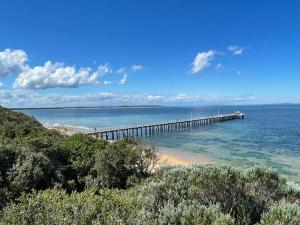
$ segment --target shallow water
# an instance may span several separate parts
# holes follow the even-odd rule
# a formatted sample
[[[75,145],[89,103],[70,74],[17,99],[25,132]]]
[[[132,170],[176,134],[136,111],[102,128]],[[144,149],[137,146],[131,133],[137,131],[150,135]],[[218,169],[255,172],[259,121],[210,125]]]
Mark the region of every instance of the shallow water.
[[[210,158],[218,163],[226,163],[240,167],[247,167],[257,164],[263,164],[277,169],[289,178],[300,183],[300,105],[268,105],[266,106],[221,106],[199,107],[171,107],[137,108],[100,108],[78,109],[43,109],[21,110],[24,112],[35,117],[44,124],[66,125],[76,127],[83,131],[96,128],[98,129],[124,126],[128,125],[198,117],[220,114],[231,113],[238,110],[246,114],[245,120],[235,120],[191,129],[184,131],[179,131],[146,138],[146,140],[157,145],[157,146],[177,152],[195,153],[206,158]]]

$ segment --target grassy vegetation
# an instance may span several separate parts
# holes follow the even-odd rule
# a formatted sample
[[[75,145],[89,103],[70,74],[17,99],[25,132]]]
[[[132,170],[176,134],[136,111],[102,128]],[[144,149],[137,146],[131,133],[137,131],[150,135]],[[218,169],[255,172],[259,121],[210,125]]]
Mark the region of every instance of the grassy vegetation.
[[[36,120],[21,113],[14,112],[0,107],[0,224],[43,224],[47,225],[58,224],[68,225],[79,224],[166,224],[241,225],[259,224],[264,225],[278,224],[291,225],[300,225],[300,192],[286,183],[288,182],[272,169],[257,167],[244,171],[228,166],[197,166],[185,167],[179,166],[156,168],[157,158],[155,149],[141,144],[131,139],[126,139],[112,143],[95,139],[83,134],[77,134],[70,137],[46,129]]]

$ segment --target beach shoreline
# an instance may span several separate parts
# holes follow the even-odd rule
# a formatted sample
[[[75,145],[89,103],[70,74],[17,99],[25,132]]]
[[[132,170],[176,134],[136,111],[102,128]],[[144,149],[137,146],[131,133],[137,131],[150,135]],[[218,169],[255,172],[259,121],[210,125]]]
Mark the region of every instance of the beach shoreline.
[[[79,127],[75,127],[67,125],[61,125],[45,123],[44,122],[43,126],[48,129],[50,130],[54,130],[60,133],[60,134],[70,136],[77,133],[87,133],[88,129],[84,129]]]
[[[189,152],[184,151],[179,149],[163,148],[159,147],[161,148],[158,148],[158,157],[160,162],[167,165],[185,165],[183,166],[192,165],[203,165],[212,164],[216,161],[212,159],[204,156],[200,154]]]

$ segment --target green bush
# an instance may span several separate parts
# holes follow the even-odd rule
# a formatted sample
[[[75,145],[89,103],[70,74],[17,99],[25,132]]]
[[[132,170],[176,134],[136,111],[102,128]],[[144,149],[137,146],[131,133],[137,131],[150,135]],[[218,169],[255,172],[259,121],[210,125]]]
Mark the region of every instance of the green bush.
[[[226,166],[194,166],[190,168],[180,167],[169,168],[169,170],[165,170],[158,178],[151,182],[143,188],[140,195],[140,199],[143,203],[144,210],[152,212],[148,217],[156,217],[160,210],[162,208],[167,204],[172,203],[175,207],[184,200],[196,202],[199,204],[208,206],[214,204],[219,204],[222,211],[226,213],[230,213],[233,218],[238,219],[236,224],[249,224],[251,219],[250,213],[251,211],[251,202],[246,194],[245,184],[243,182],[243,176],[240,171]]]
[[[276,204],[270,208],[269,212],[264,213],[261,219],[261,225],[299,225],[300,223],[300,206],[296,204],[293,204],[289,203],[285,204],[281,203],[282,204]]]
[[[31,189],[35,189],[40,190],[49,187],[53,186],[55,170],[51,162],[44,154],[40,152],[38,153],[34,153],[26,149],[19,151],[15,162],[11,169],[8,172],[9,176],[8,179],[10,183],[10,187],[16,194],[20,193],[24,191],[30,191]]]
[[[285,178],[281,177],[277,171],[269,168],[256,166],[246,171],[245,177],[246,179],[247,194],[256,201],[252,208],[252,220],[256,222],[260,220],[261,214],[271,206],[274,202],[278,202],[282,199],[291,199],[289,200],[295,199],[294,192],[290,190]]]
[[[165,225],[173,224],[188,225],[192,224],[203,225],[234,225],[234,220],[227,214],[223,214],[220,209],[219,205],[212,205],[207,207],[196,203],[189,203],[184,201],[175,207],[171,204],[167,204],[162,210],[161,208],[158,218],[158,224]]]
[[[70,137],[66,137],[64,141],[61,146],[68,155],[69,159],[69,164],[74,174],[71,178],[77,181],[76,190],[83,190],[86,185],[86,182],[92,174],[92,170],[95,164],[95,160],[97,152],[101,151],[105,148],[108,143],[105,141],[95,140],[95,139],[84,134],[75,134]]]
[[[285,179],[281,178],[275,171],[262,167],[256,167],[244,173],[240,170],[227,166],[217,166],[211,165],[209,166],[177,167],[166,168],[157,172],[155,176],[148,181],[141,189],[139,196],[140,207],[149,219],[157,218],[161,209],[170,204],[176,207],[183,201],[191,201],[201,205],[209,206],[215,204],[219,205],[223,213],[229,213],[235,220],[235,224],[254,224],[260,221],[261,214],[268,209],[270,205],[281,200],[293,199],[293,201],[299,201],[295,190],[291,190],[286,183]],[[255,187],[259,187],[260,191],[255,191]],[[293,195],[293,198],[288,197]]]
[[[126,138],[122,140],[110,144],[100,151],[96,152],[95,159],[95,164],[93,169],[95,173],[94,186],[98,187],[113,188],[120,188],[124,189],[134,181],[138,181],[149,176],[156,164],[157,158],[155,150],[151,147],[142,146],[137,144],[133,139]]]
[[[97,194],[95,190],[90,190],[80,193],[73,193],[69,195],[65,192],[57,189],[53,189],[40,192],[34,192],[29,195],[24,195],[20,197],[17,204],[13,204],[4,209],[2,213],[2,218],[0,224],[19,225],[43,225],[58,224],[63,225],[86,224],[101,224],[105,225],[118,224],[130,224],[135,211],[133,199],[122,192],[110,190],[103,190]]]

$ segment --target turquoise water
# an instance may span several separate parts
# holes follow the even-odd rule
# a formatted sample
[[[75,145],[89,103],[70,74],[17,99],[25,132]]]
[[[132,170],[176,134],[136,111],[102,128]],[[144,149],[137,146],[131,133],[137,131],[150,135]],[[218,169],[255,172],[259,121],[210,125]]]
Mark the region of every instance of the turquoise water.
[[[180,153],[193,153],[193,157],[198,156],[214,160],[217,163],[225,163],[239,167],[247,167],[257,164],[263,164],[277,169],[283,174],[296,182],[300,182],[300,105],[268,105],[266,106],[221,106],[199,107],[171,107],[137,108],[101,108],[79,109],[43,109],[21,110],[24,112],[35,117],[44,124],[53,124],[57,126],[71,126],[86,132],[95,128],[99,129],[116,127],[137,124],[206,116],[211,115],[230,113],[238,110],[246,114],[245,120],[235,120],[192,129],[184,131],[179,131],[146,138],[147,141],[155,144],[160,148]]]

